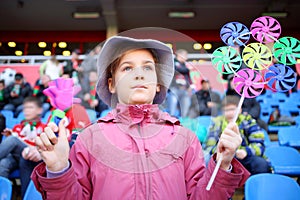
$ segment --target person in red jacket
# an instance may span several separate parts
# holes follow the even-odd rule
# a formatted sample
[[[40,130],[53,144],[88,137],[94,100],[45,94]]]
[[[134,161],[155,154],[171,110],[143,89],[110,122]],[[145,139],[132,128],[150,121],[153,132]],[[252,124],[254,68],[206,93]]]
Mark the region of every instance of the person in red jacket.
[[[31,175],[36,187],[41,193],[44,199],[145,199],[203,199],[218,200],[229,199],[233,194],[236,188],[242,185],[250,174],[234,157],[235,153],[242,141],[236,124],[230,123],[221,136],[218,145],[217,152],[210,161],[207,170],[201,146],[195,134],[180,125],[179,120],[160,110],[159,106],[164,100],[174,73],[172,50],[166,45],[156,40],[146,39],[137,39],[121,36],[114,36],[107,40],[103,47],[98,59],[98,73],[97,92],[100,98],[113,109],[109,114],[81,132],[70,150],[63,119],[58,126],[53,123],[49,123],[44,132],[36,140],[36,145],[44,161],[35,168]],[[210,190],[205,189],[219,158],[222,161],[215,180]],[[58,137],[54,133],[58,131]]]
[[[35,138],[41,134],[46,126],[41,120],[40,116],[42,112],[42,105],[39,99],[35,97],[28,97],[24,99],[23,105],[24,119],[20,124],[15,125],[12,130],[7,128],[1,133],[7,137],[1,142],[0,147],[0,176],[9,177],[9,174],[16,169],[20,169],[21,189],[22,196],[24,195],[30,180],[30,176],[33,169],[38,163],[41,159],[41,157],[37,150],[35,146]]]

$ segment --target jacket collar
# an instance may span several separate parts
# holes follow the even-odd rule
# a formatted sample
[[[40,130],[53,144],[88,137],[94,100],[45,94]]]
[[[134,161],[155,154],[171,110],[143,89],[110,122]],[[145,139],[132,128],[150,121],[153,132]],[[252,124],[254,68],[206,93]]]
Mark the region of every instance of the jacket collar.
[[[180,124],[179,120],[176,118],[172,117],[167,113],[160,110],[157,104],[151,104],[135,105],[131,105],[117,104],[116,108],[114,109],[110,112],[104,117],[98,120],[101,122],[107,122],[112,121],[116,123],[124,123],[130,125],[139,123],[144,122],[167,122],[173,124]]]

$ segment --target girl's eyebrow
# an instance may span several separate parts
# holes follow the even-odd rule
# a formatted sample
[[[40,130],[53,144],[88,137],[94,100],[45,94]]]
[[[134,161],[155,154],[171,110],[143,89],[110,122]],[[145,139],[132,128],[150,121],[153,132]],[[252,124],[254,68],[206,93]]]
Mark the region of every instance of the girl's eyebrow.
[[[148,63],[153,64],[154,64],[156,63],[152,60],[145,60],[144,59],[143,64],[150,64]],[[131,61],[125,61],[121,63],[120,62],[120,66],[124,65],[125,64],[133,64],[133,62]]]

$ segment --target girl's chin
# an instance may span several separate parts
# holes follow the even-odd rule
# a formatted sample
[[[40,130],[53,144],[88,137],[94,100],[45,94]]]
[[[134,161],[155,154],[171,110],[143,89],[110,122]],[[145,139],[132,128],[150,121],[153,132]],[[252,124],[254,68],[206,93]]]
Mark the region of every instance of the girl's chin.
[[[134,105],[143,104],[151,104],[152,103],[149,99],[143,98],[133,98],[130,100],[130,104],[136,104]]]

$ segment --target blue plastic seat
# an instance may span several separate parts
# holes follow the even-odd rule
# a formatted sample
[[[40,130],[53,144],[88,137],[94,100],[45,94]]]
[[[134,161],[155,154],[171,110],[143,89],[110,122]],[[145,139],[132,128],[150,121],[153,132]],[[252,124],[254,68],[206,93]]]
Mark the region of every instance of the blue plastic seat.
[[[25,119],[23,111],[19,113],[16,119],[17,121],[17,123],[19,123],[23,120]]]
[[[21,170],[18,169],[14,170],[11,174],[10,172],[9,178],[12,179],[19,179],[20,177],[20,171]]]
[[[262,130],[264,134],[264,144],[266,147],[273,146],[279,146],[279,145],[278,141],[271,141],[271,140],[267,132],[263,129]]]
[[[7,118],[13,118],[14,114],[11,110],[1,110],[1,113]]]
[[[296,117],[294,117],[295,123],[296,121],[296,126],[300,127],[300,115]]]
[[[3,200],[11,200],[12,194],[12,184],[9,179],[0,176],[0,199]]]
[[[26,190],[23,200],[42,200],[42,196],[41,195],[37,190],[35,187],[34,183],[31,180]]]
[[[210,126],[212,121],[212,117],[210,116],[199,116],[197,119],[200,125],[204,126],[208,128],[210,127],[208,126]]]
[[[48,110],[50,111],[47,111],[41,119],[41,120],[43,123],[47,123],[49,118],[52,113],[52,111]]]
[[[179,118],[181,125],[185,127],[195,133],[198,139],[202,144],[206,141],[208,132],[208,127],[210,123],[210,117],[211,119],[210,115],[209,118],[206,118],[206,115],[205,118],[201,118],[199,121],[199,116],[197,120],[197,118],[183,118],[181,117]],[[209,122],[206,120],[209,119]],[[201,121],[202,120],[204,121]]]
[[[8,110],[1,110],[1,112],[5,118],[6,120],[6,127],[12,129],[17,123],[17,121],[14,117],[14,113],[12,111]]]
[[[278,100],[280,102],[285,102],[288,98],[288,96],[284,93],[280,92],[276,92],[272,94],[272,99],[274,100]]]
[[[300,127],[294,126],[290,126],[292,127],[287,127],[278,131],[278,140],[280,145],[289,146],[296,148],[300,148]]]
[[[269,97],[265,94],[261,95],[260,95],[256,97],[257,102],[261,103],[265,103],[267,101],[269,101],[267,100],[271,97]]]
[[[274,99],[268,98],[268,100],[267,98],[265,102],[264,100],[264,104],[266,104],[273,108],[278,108],[280,104],[281,103],[279,99]]]
[[[270,174],[265,173],[261,174],[253,175],[246,181],[245,186],[245,199],[248,200],[299,200],[300,194],[300,187],[296,181],[290,177],[282,175],[276,174]]]
[[[97,112],[95,110],[91,109],[86,109],[86,111],[88,115],[91,122],[95,122],[97,119]]]
[[[270,162],[273,169],[274,173],[292,176],[299,176],[300,174],[300,154],[295,148],[284,146],[269,146],[271,147],[266,147],[265,152],[265,154]]]
[[[105,116],[112,110],[110,109],[105,109],[107,110],[103,110],[100,114],[100,118]]]
[[[289,112],[289,115],[299,115],[300,109],[298,107],[298,101],[297,103],[294,99],[294,101],[287,101],[279,104],[279,109],[280,111],[285,110]]]

